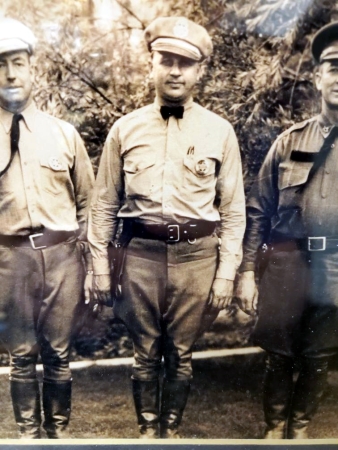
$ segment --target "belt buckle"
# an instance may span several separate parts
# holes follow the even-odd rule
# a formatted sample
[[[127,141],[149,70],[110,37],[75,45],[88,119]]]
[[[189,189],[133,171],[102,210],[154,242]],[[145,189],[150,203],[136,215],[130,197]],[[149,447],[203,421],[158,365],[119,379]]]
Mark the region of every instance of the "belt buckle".
[[[180,238],[180,232],[179,225],[177,224],[170,224],[167,226],[168,232],[168,242],[179,242]],[[175,233],[173,234],[170,233]]]
[[[311,252],[320,251],[325,251],[326,249],[326,237],[308,237],[308,251],[313,251]],[[313,243],[317,241],[319,241],[319,242],[321,245],[320,249],[316,247],[317,243]]]
[[[35,238],[43,236],[43,233],[37,233],[28,236],[32,247],[34,250],[46,248],[46,245],[42,246],[36,246],[34,240]]]

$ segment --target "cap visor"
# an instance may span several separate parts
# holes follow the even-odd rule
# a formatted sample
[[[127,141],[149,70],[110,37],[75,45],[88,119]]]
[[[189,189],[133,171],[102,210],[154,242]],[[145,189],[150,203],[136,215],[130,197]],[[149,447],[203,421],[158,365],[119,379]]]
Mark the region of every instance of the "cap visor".
[[[0,54],[13,52],[18,51],[26,51],[30,54],[30,49],[28,44],[23,41],[19,39],[2,39],[4,40],[0,40]]]
[[[180,55],[186,57],[195,61],[199,61],[202,59],[202,55],[198,48],[184,41],[178,39],[168,38],[157,38],[151,45],[151,51],[158,51],[167,52]]]

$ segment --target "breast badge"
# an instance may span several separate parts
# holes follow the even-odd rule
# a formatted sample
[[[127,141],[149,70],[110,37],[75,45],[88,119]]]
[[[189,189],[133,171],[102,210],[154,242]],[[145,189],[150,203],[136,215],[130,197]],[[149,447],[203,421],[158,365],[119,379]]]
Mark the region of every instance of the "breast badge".
[[[195,168],[197,174],[200,175],[205,175],[207,172],[209,168],[209,166],[206,160],[204,159],[197,161]]]
[[[50,157],[48,161],[50,168],[54,170],[60,170],[62,169],[62,165],[58,158],[56,157]]]

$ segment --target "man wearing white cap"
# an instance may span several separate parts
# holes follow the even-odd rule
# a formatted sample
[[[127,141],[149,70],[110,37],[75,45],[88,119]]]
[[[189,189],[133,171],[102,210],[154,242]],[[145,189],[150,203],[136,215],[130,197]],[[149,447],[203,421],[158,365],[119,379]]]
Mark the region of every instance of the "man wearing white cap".
[[[44,427],[48,438],[65,438],[71,410],[71,374],[69,368],[70,343],[83,299],[84,269],[82,259],[86,244],[79,241],[86,238],[86,211],[93,182],[93,175],[90,161],[79,135],[71,125],[38,110],[32,99],[32,86],[33,72],[30,60],[34,50],[35,38],[30,29],[14,19],[5,18],[0,20],[0,144],[0,308],[4,317],[2,339],[11,353],[10,385],[12,401],[20,438],[40,438],[41,412],[39,385],[36,374],[36,363],[40,354],[43,370],[42,402],[44,414]]]
[[[244,255],[240,270],[241,274],[236,294],[244,311],[250,313],[257,296],[255,275],[258,250],[263,243],[268,244],[269,258],[259,284],[258,319],[253,335],[255,342],[267,351],[267,357],[263,399],[266,424],[265,439],[307,439],[308,425],[313,418],[325,389],[329,358],[336,353],[338,346],[338,199],[338,30],[338,21],[319,29],[312,42],[312,53],[317,66],[315,77],[316,86],[321,95],[321,114],[295,125],[279,136],[267,155],[249,198],[247,212],[247,228],[244,240]]]
[[[154,103],[125,116],[115,123],[108,136],[101,160],[90,216],[89,241],[93,257],[94,279],[94,295],[99,302],[106,303],[110,298],[110,281],[107,249],[110,241],[115,238],[119,219],[123,220],[122,245],[128,242],[122,284],[122,294],[114,304],[115,315],[124,321],[133,338],[135,360],[132,377],[134,399],[141,438],[179,438],[178,429],[187,400],[192,376],[191,359],[192,346],[202,331],[232,299],[233,282],[241,257],[241,243],[244,230],[244,199],[240,156],[236,137],[230,123],[193,102],[192,95],[193,89],[202,75],[202,62],[212,53],[212,42],[205,28],[182,17],[157,18],[145,29],[145,38],[152,56],[152,73],[156,94]],[[159,385],[162,356],[164,360],[164,379],[161,391]],[[215,226],[219,225],[220,244]]]

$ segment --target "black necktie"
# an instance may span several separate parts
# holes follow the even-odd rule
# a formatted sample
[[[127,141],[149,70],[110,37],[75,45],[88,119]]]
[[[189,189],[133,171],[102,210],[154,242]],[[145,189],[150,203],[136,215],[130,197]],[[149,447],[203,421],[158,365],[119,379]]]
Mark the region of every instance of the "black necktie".
[[[11,152],[10,159],[6,167],[1,171],[0,172],[0,177],[5,173],[6,173],[10,166],[12,162],[16,152],[19,150],[19,145],[18,147],[20,135],[19,121],[24,117],[20,114],[14,114],[12,121],[12,123],[10,133],[10,144]]]
[[[306,186],[308,186],[310,182],[320,167],[324,164],[327,157],[333,145],[335,140],[338,136],[338,127],[334,126],[331,130],[329,134],[325,139],[323,144],[319,151],[314,157],[314,161],[313,165],[310,170],[308,177],[307,182],[296,191],[301,193],[301,192],[305,190]]]
[[[161,106],[160,111],[161,114],[163,119],[166,120],[167,120],[172,116],[176,117],[178,119],[182,119],[183,117],[184,110],[184,106],[178,106],[174,107],[170,106]]]

